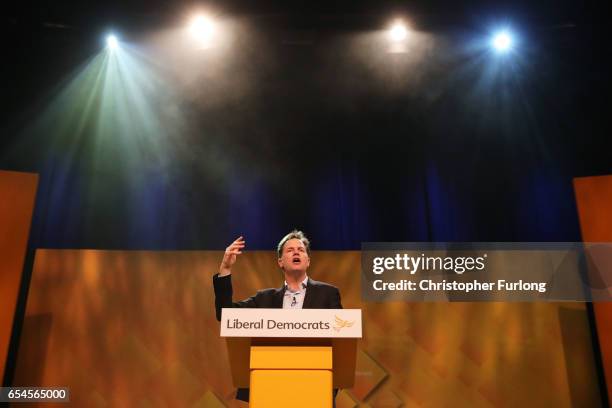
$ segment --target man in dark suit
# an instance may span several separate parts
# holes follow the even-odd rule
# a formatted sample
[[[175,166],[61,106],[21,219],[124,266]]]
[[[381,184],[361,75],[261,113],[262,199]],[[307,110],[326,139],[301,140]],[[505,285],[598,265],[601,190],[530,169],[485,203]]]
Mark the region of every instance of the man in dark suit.
[[[285,280],[284,285],[279,288],[266,289],[258,291],[255,295],[238,302],[233,301],[233,292],[231,280],[231,269],[244,248],[246,244],[242,235],[226,248],[218,273],[213,276],[213,283],[215,294],[216,319],[221,320],[221,309],[235,307],[250,308],[323,309],[342,308],[340,294],[337,288],[329,284],[310,279],[307,274],[307,270],[310,264],[310,244],[308,238],[300,231],[294,230],[282,238],[277,247],[278,264],[284,274]],[[236,398],[241,400],[248,401],[248,389],[239,389]]]

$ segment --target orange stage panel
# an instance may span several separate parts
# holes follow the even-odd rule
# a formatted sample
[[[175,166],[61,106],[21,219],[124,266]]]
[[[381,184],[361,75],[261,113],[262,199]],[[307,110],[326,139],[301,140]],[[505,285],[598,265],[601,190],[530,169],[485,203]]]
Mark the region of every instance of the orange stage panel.
[[[33,210],[38,179],[36,174],[7,171],[0,171],[0,307],[0,360],[3,377],[6,365],[7,355],[10,341],[22,274]]]
[[[574,179],[574,184],[583,242],[612,242],[612,175],[607,176],[583,177]],[[593,303],[597,329],[608,393],[608,399],[612,402],[612,303]]]

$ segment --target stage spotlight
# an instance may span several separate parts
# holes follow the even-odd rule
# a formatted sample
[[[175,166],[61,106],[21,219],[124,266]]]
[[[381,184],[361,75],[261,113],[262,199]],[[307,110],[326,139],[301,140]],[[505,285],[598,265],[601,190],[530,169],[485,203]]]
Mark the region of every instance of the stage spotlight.
[[[117,49],[119,45],[118,40],[118,39],[115,35],[111,34],[106,37],[106,44],[108,48],[108,49],[113,50]]]
[[[214,22],[210,17],[203,15],[198,15],[193,17],[191,21],[189,26],[189,30],[193,37],[203,45],[208,45],[214,33],[215,29]]]
[[[401,22],[397,21],[399,22],[394,23],[389,30],[389,37],[392,41],[396,42],[400,42],[405,40],[408,34],[408,30],[406,26]]]
[[[500,53],[504,53],[512,49],[513,45],[513,39],[511,34],[508,31],[504,30],[498,32],[494,34],[491,40],[491,45],[495,51]]]

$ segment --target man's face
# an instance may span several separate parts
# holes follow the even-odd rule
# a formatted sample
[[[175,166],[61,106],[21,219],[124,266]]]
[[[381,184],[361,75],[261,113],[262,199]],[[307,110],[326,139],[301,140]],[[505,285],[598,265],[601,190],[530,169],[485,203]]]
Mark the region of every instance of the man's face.
[[[291,239],[286,241],[282,250],[281,256],[278,260],[279,267],[286,272],[305,272],[309,266],[310,262],[310,259],[307,253],[304,243],[299,239]]]

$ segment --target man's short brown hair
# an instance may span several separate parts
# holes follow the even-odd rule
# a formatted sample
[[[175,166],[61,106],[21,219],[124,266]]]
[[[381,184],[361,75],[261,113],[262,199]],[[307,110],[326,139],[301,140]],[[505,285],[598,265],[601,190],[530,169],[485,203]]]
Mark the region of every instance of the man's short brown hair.
[[[302,231],[295,229],[289,233],[282,238],[277,247],[277,253],[279,258],[281,258],[284,245],[288,240],[293,239],[297,239],[301,240],[305,247],[308,255],[310,256],[310,241]]]

